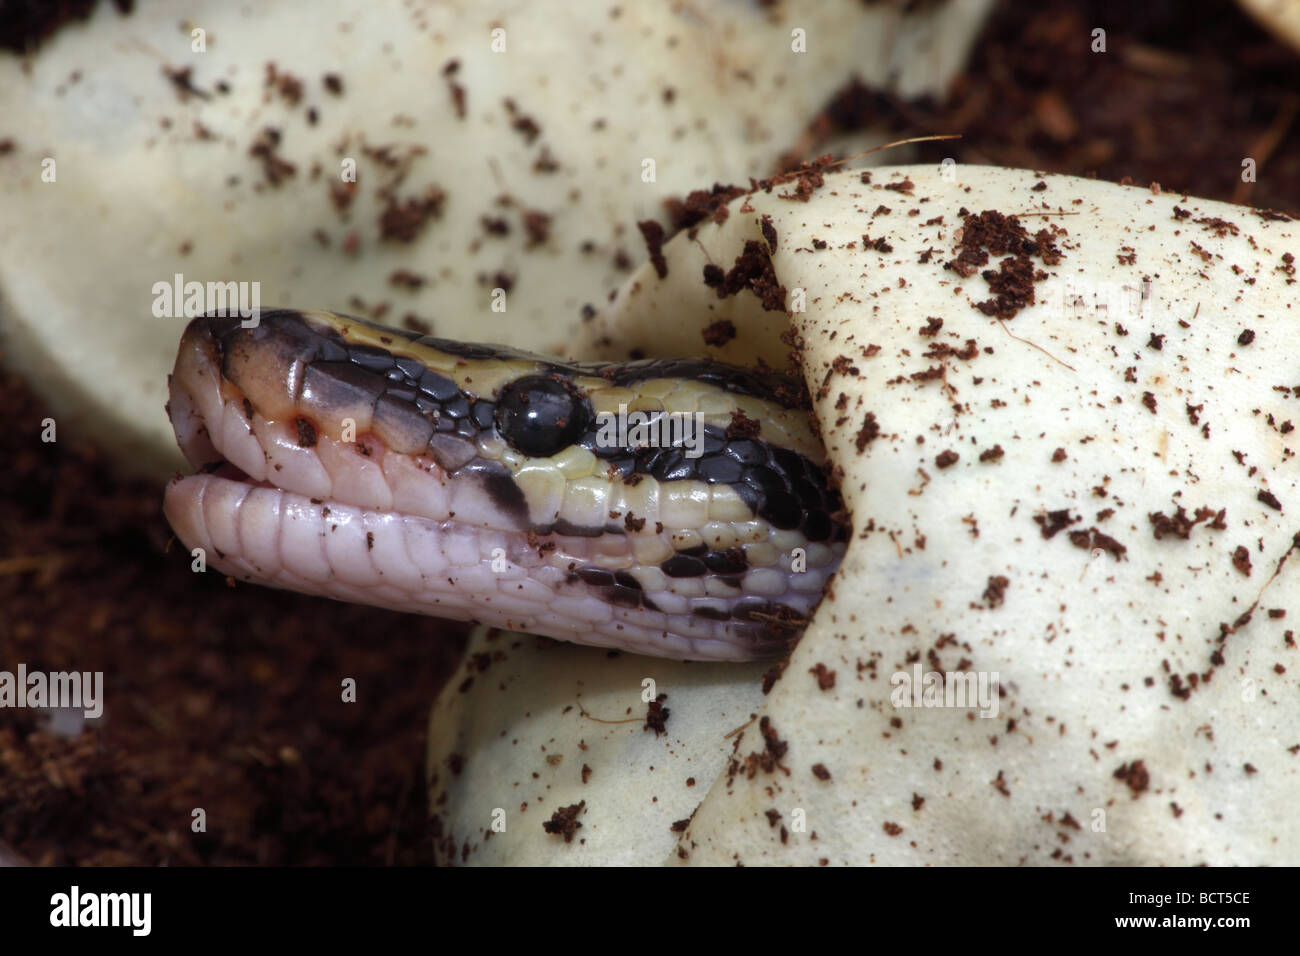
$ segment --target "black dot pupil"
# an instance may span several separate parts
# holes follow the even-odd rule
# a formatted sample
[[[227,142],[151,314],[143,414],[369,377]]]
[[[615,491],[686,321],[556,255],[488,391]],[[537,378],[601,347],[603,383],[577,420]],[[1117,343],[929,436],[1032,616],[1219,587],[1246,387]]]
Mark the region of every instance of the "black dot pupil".
[[[526,376],[509,384],[503,389],[497,404],[497,424],[502,437],[513,447],[525,454],[536,457],[549,457],[575,442],[584,431],[587,421],[586,406],[580,397],[569,390],[561,381],[545,376]]]

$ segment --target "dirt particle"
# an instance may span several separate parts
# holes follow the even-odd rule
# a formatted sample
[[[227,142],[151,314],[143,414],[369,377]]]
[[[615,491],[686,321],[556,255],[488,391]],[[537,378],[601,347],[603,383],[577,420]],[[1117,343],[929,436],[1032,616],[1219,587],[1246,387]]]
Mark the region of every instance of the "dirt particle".
[[[666,722],[670,715],[670,709],[663,706],[663,701],[667,699],[667,694],[661,693],[647,705],[647,714],[643,729],[653,731],[656,737],[666,733]]]
[[[381,239],[407,243],[412,242],[423,230],[429,221],[441,217],[446,195],[442,189],[436,186],[429,186],[422,195],[402,200],[390,195],[378,221]]]
[[[661,224],[653,220],[642,220],[636,224],[646,244],[650,260],[659,278],[664,279],[668,274],[668,268],[662,249],[665,237],[665,232]]]
[[[737,333],[734,323],[729,320],[722,319],[714,322],[702,330],[702,336],[705,343],[713,347],[721,347],[735,338]]]
[[[723,275],[720,268],[711,264],[704,266],[704,283],[715,288],[720,299],[736,294],[748,288],[760,301],[764,310],[784,312],[787,290],[777,280],[770,254],[764,244],[754,240],[747,240],[742,253],[738,255],[731,270]]]
[[[865,417],[863,424],[855,437],[855,445],[858,452],[862,453],[870,443],[874,441],[880,434],[880,428],[874,413],[868,412]]]
[[[816,678],[819,690],[826,691],[833,689],[836,683],[836,671],[828,669],[824,663],[818,662],[814,667],[809,669],[809,673],[813,674]]]
[[[1114,778],[1122,781],[1129,787],[1134,799],[1147,790],[1150,782],[1150,777],[1143,760],[1139,759],[1131,762],[1122,764],[1113,774]]]
[[[1000,607],[1005,601],[1005,594],[1010,582],[1008,577],[1001,575],[988,577],[982,596],[988,608]]]
[[[549,834],[562,836],[566,844],[571,843],[576,831],[584,825],[576,819],[585,810],[585,799],[578,803],[557,809],[548,820],[543,822],[543,830]]]

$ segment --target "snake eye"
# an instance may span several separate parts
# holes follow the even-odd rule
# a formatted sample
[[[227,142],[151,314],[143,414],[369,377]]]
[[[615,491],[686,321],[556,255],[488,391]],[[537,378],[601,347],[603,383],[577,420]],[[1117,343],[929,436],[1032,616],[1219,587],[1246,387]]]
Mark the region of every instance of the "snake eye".
[[[496,424],[503,438],[515,449],[532,457],[550,457],[572,444],[586,431],[591,415],[588,404],[574,386],[556,377],[533,375],[514,380],[502,389],[496,407]]]

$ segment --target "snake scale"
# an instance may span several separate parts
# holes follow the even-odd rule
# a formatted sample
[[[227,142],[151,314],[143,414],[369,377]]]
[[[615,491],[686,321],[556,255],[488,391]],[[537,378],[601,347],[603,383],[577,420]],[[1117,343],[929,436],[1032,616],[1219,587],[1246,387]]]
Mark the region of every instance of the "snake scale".
[[[169,482],[163,507],[180,540],[235,579],[358,603],[492,625],[653,656],[701,660],[745,660],[784,655],[799,637],[845,552],[849,527],[800,386],[780,376],[706,360],[647,360],[618,364],[568,363],[507,348],[421,336],[331,312],[264,311],[255,324],[220,316],[195,317],[184,332],[170,383],[168,410],[180,447],[197,472]]]

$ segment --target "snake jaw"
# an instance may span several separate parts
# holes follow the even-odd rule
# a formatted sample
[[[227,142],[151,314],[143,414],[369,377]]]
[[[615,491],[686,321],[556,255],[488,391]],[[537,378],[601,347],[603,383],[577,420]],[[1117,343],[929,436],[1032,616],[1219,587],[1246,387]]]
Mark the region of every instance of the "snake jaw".
[[[481,622],[573,641],[685,659],[740,660],[781,655],[795,643],[844,551],[844,533],[827,524],[833,492],[816,490],[817,467],[785,446],[766,451],[749,435],[735,444],[736,462],[705,461],[696,479],[675,477],[695,466],[659,455],[574,443],[551,457],[526,456],[503,441],[493,409],[503,389],[530,376],[567,376],[564,387],[584,401],[609,402],[601,388],[628,392],[642,372],[617,370],[612,383],[576,366],[555,366],[538,357],[437,340],[438,351],[402,338],[403,333],[324,314],[272,312],[253,328],[240,328],[236,319],[200,317],[184,333],[169,388],[169,408],[179,445],[198,473],[169,483],[163,508],[182,542],[206,551],[213,567],[241,580],[400,610]],[[821,510],[805,512],[807,535],[791,529],[791,494]],[[807,549],[807,573],[789,566],[794,547]],[[756,469],[752,487],[722,476]],[[729,447],[715,430],[713,455]],[[632,469],[662,469],[647,481]],[[706,401],[727,407],[714,391]]]

